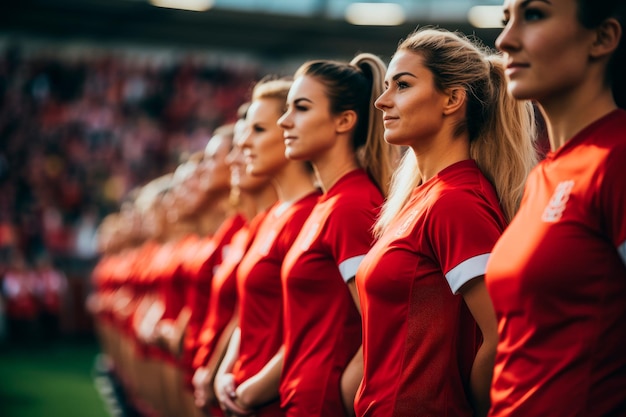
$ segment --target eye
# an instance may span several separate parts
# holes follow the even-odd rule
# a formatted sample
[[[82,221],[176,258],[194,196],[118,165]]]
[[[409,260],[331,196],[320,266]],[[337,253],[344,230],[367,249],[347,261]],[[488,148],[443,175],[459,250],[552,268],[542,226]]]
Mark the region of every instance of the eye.
[[[303,105],[294,105],[295,109],[299,111],[303,111],[303,112],[308,110],[308,107]]]
[[[254,126],[253,127],[253,131],[257,133],[260,133],[265,132],[265,128],[264,128],[260,126],[256,125]]]
[[[400,90],[405,89],[409,87],[409,84],[406,82],[401,80],[397,80],[396,83],[396,88]]]
[[[544,13],[541,10],[533,8],[529,8],[524,11],[524,19],[527,21],[533,21],[540,20],[544,17]]]

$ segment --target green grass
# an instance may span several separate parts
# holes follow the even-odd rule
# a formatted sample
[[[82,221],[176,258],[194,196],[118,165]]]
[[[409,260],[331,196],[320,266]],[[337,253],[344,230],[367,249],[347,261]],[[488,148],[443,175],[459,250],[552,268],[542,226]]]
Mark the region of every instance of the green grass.
[[[5,346],[0,349],[0,417],[108,417],[105,407],[94,386],[91,373],[95,357],[98,352],[98,346],[90,341],[71,342],[65,341],[48,345],[41,343],[37,345],[32,343],[26,346]]]

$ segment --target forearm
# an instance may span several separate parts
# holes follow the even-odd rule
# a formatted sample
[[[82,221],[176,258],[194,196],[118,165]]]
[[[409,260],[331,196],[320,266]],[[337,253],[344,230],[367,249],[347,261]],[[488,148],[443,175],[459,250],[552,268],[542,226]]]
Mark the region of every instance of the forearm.
[[[346,412],[348,416],[355,416],[354,405],[354,400],[363,376],[363,351],[361,346],[342,374],[341,383],[341,390],[342,398]]]
[[[237,397],[240,402],[248,408],[257,407],[272,401],[278,398],[279,392],[278,392],[284,356],[284,349],[282,346],[271,360],[255,375],[240,385],[237,390]]]
[[[483,343],[476,356],[473,365],[470,377],[470,388],[475,412],[475,416],[480,417],[486,416],[490,407],[490,389],[492,378],[496,347],[494,343]]]
[[[223,359],[220,364],[216,374],[222,374],[231,372],[237,359],[239,350],[240,340],[240,332],[239,327],[235,328],[231,337]]]
[[[213,351],[210,355],[205,365],[214,376],[217,369],[225,357],[226,354],[229,347],[232,336],[235,330],[238,326],[238,317],[234,317],[231,321],[223,331]]]

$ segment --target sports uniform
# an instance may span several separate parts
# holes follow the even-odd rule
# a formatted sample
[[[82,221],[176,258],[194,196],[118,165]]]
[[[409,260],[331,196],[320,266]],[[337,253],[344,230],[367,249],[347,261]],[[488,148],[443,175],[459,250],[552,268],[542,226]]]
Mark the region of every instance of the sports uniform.
[[[184,274],[188,276],[189,284],[185,304],[190,309],[191,315],[185,333],[183,345],[183,351],[180,362],[184,372],[184,385],[189,391],[193,391],[192,379],[194,371],[192,364],[195,354],[196,342],[201,326],[205,319],[209,304],[211,284],[214,272],[221,263],[233,236],[245,223],[243,216],[238,215],[227,218],[206,244],[202,247],[186,262]]]
[[[215,272],[211,285],[210,299],[207,313],[196,341],[195,354],[192,364],[193,373],[202,366],[207,366],[229,322],[233,317],[237,304],[237,296],[236,273],[239,264],[256,234],[260,224],[267,214],[266,209],[256,215],[249,223],[242,226],[233,236],[227,254]],[[216,416],[224,415],[218,405],[214,403],[209,405],[211,415]],[[215,372],[216,368],[210,371]]]
[[[487,269],[486,282],[498,316],[499,340],[492,389],[492,417],[541,416],[626,416],[626,275],[626,110],[616,110],[585,128],[539,164],[530,174],[520,210],[496,246]]]
[[[281,271],[285,309],[285,355],[280,387],[281,404],[286,410],[288,416],[341,416],[344,411],[340,390],[341,374],[361,345],[361,319],[346,282],[354,276],[360,262],[372,245],[373,237],[371,230],[383,200],[382,195],[363,169],[357,169],[346,174],[323,195],[304,225],[298,237],[287,254]]]
[[[481,341],[481,333],[458,290],[466,282],[483,274],[491,250],[506,224],[494,189],[471,159],[452,164],[414,190],[409,200],[386,232],[377,242],[361,264],[356,278],[362,307],[364,335],[364,377],[356,397],[355,406],[357,416],[470,416],[474,414],[468,398],[470,372]]]
[[[280,271],[284,258],[318,199],[320,192],[313,192],[293,203],[289,204],[279,202],[274,205],[262,223],[255,239],[242,260],[237,271],[237,285],[239,301],[239,313],[240,343],[238,356],[232,370],[236,384],[240,384],[258,373],[277,353],[283,342],[283,320],[282,289]],[[255,410],[256,416],[284,416],[278,400]]]

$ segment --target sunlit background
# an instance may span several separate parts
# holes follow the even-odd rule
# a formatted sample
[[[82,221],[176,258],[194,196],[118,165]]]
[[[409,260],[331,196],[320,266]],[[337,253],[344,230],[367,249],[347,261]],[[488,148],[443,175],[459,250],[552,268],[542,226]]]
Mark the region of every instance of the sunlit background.
[[[60,301],[47,311],[59,322],[54,334],[48,334],[39,322],[19,336],[39,348],[44,336],[62,340],[91,339],[92,325],[83,304],[90,289],[90,272],[98,257],[94,239],[100,219],[117,210],[129,191],[166,172],[171,172],[184,156],[204,147],[215,127],[234,119],[238,106],[246,100],[251,84],[266,74],[288,75],[307,58],[351,59],[358,52],[373,52],[388,62],[399,40],[419,26],[434,25],[476,36],[488,46],[493,46],[501,21],[500,0],[411,0],[359,2],[344,0],[22,0],[3,5],[0,11],[0,278],[2,282],[0,308],[0,388],[0,416],[101,415],[69,406],[63,392],[78,392],[76,362],[67,382],[53,375],[51,384],[62,404],[56,415],[40,397],[42,389],[26,394],[18,390],[42,375],[19,372],[22,361],[41,371],[50,355],[13,348],[17,336],[7,331],[7,300],[17,290],[3,278],[8,269],[19,267],[35,273],[38,265],[50,264],[63,278],[51,291],[57,291]],[[85,358],[84,382],[90,385],[91,349],[89,344],[77,353],[60,350],[59,361]],[[43,307],[31,306],[32,319],[37,321]]]

